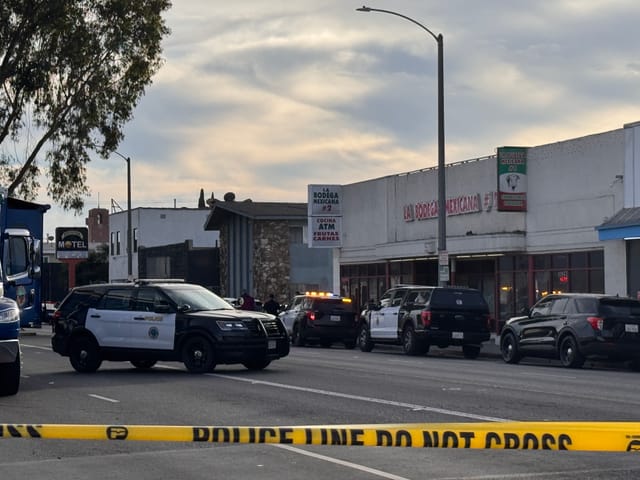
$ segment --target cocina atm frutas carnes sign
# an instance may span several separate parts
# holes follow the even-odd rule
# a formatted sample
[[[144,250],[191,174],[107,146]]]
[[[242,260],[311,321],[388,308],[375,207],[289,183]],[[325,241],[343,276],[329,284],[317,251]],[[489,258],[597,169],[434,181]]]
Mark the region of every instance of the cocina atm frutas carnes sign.
[[[55,232],[56,258],[59,259],[81,259],[88,258],[88,228],[84,227],[58,227]]]
[[[341,205],[342,191],[340,185],[308,185],[308,215],[309,247],[315,248],[320,247],[330,248],[342,246],[342,212]]]

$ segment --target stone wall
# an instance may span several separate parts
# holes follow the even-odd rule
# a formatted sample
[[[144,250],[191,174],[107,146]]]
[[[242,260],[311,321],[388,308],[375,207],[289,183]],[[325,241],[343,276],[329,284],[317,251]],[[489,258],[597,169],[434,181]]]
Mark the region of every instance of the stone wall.
[[[253,221],[253,275],[254,293],[257,299],[264,301],[268,300],[270,292],[275,295],[276,301],[282,303],[287,300],[290,278],[289,223],[281,221]]]

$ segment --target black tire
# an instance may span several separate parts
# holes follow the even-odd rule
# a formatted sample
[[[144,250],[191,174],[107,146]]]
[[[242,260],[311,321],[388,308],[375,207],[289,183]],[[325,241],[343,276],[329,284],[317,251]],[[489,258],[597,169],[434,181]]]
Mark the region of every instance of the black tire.
[[[517,341],[513,333],[509,332],[503,335],[500,342],[500,349],[502,357],[505,362],[509,364],[516,364],[521,360],[521,355],[518,346]]]
[[[15,360],[13,362],[9,363],[0,364],[0,396],[8,396],[17,394],[19,389],[21,364],[20,352],[18,350]]]
[[[247,369],[256,371],[265,369],[271,362],[271,360],[265,358],[263,359],[255,359],[250,361],[244,362],[243,363],[243,367],[244,365]]]
[[[481,350],[481,347],[477,345],[463,345],[462,348],[464,357],[467,359],[475,359],[478,357]]]
[[[558,350],[558,355],[563,366],[569,368],[578,368],[582,367],[585,361],[584,356],[580,353],[576,339],[571,335],[567,335],[561,339]]]
[[[156,360],[134,360],[130,362],[135,368],[143,370],[147,370],[152,368],[157,362]]]
[[[358,336],[357,341],[359,347],[362,352],[370,352],[373,350],[374,344],[371,339],[369,329],[367,325],[363,324],[360,328]]]
[[[321,347],[325,348],[329,348],[331,347],[333,342],[328,340],[321,340],[320,343]]]
[[[422,353],[420,348],[419,341],[416,336],[414,328],[410,323],[404,327],[402,335],[402,347],[405,354],[413,356],[417,355]]]
[[[300,326],[298,323],[293,326],[292,335],[292,343],[294,346],[301,347],[305,345],[305,340],[300,330]]]
[[[98,370],[102,363],[102,360],[99,347],[97,343],[93,338],[87,337],[80,337],[78,338],[72,339],[69,351],[69,359],[72,366],[77,372],[84,373],[92,373]]]
[[[185,341],[182,347],[182,361],[189,372],[199,374],[210,372],[215,368],[215,354],[214,349],[210,341],[202,335],[197,335],[189,338]]]

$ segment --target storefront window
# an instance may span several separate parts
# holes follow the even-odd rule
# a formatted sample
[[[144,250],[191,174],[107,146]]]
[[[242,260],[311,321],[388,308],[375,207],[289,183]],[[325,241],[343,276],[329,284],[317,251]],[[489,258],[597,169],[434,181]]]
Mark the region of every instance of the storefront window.
[[[547,271],[542,271],[540,272],[535,272],[534,277],[534,287],[535,301],[551,293],[549,277],[551,272]]]
[[[528,262],[529,257],[526,255],[517,255],[512,258],[514,258],[515,268],[516,271],[527,271],[529,267],[529,260]]]
[[[528,277],[527,272],[515,272],[515,302],[516,300],[515,309],[515,314],[518,315],[524,310],[522,309],[528,309],[530,305],[528,295]]]
[[[604,255],[603,251],[594,251],[589,253],[589,266],[592,268],[604,268]]]
[[[552,293],[565,293],[569,291],[569,271],[567,270],[553,271],[551,275],[552,283]]]
[[[587,270],[572,270],[570,281],[570,289],[569,291],[578,293],[583,292],[589,292],[588,281],[588,274]]]
[[[551,261],[552,265],[552,268],[557,269],[568,268],[569,266],[569,255],[567,254],[554,254],[556,255],[552,255]]]
[[[534,270],[543,270],[548,269],[551,267],[550,262],[551,259],[549,255],[535,255],[534,257],[533,255]]]
[[[572,253],[570,256],[570,260],[571,268],[588,268],[588,260],[589,258],[587,252],[580,252],[578,253]]]
[[[503,257],[499,257],[498,262],[499,270],[502,271],[510,271],[514,270],[514,256],[501,256]]]
[[[568,254],[534,255],[535,295],[536,299],[551,293],[569,292],[580,293],[602,293],[604,289],[603,251],[592,251],[590,252],[577,252]]]
[[[594,269],[589,272],[590,286],[590,293],[604,293],[604,273],[603,269]]]
[[[513,272],[499,273],[499,317],[503,322],[514,315],[515,297],[515,293],[514,276]]]

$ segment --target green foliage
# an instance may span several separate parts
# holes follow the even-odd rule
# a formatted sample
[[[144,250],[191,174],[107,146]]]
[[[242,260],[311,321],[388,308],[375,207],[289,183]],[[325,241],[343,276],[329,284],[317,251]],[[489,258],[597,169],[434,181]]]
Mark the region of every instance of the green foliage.
[[[93,250],[89,251],[87,262],[94,264],[108,264],[109,245],[105,244],[100,244]]]
[[[93,151],[106,158],[115,150],[123,138],[123,126],[132,118],[134,109],[162,63],[161,40],[170,33],[161,14],[171,6],[170,0],[0,0],[0,151],[0,180],[9,184],[9,194],[33,200],[38,187],[38,176],[44,172],[48,178],[47,190],[50,196],[65,209],[81,210],[88,190],[86,183],[86,166]]]

